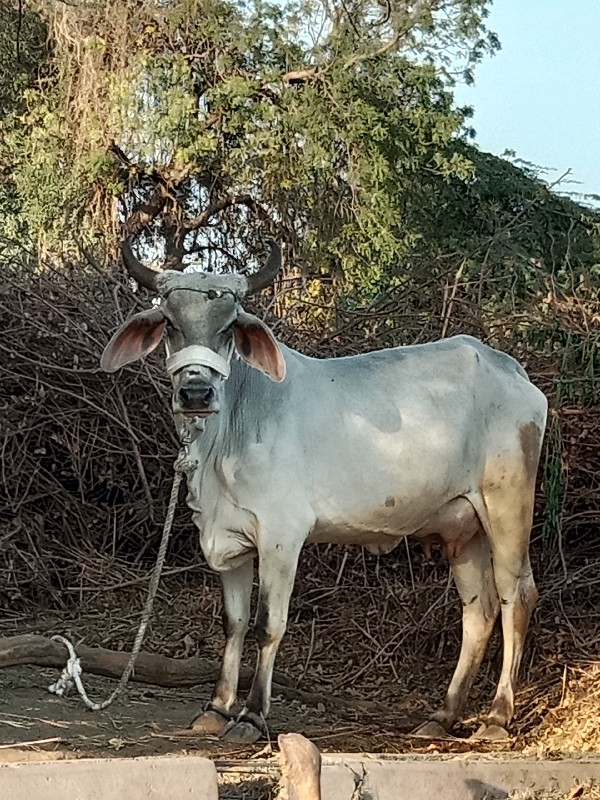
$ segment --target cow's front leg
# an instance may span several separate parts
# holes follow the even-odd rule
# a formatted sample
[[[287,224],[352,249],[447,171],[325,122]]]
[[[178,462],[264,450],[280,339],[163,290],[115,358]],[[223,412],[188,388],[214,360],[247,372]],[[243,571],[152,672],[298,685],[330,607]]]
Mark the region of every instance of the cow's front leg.
[[[270,706],[272,678],[275,659],[278,648],[286,629],[289,603],[294,584],[300,547],[290,550],[290,544],[280,543],[265,552],[259,552],[259,594],[255,628],[259,650],[258,661],[253,681],[246,704],[235,724],[226,731],[223,738],[232,743],[255,743],[265,733],[265,722]]]
[[[207,734],[222,735],[231,719],[230,710],[236,701],[240,664],[243,644],[249,621],[254,565],[251,557],[245,563],[235,569],[221,573],[223,601],[223,619],[226,641],[220,674],[211,699],[205,710],[194,721],[192,725],[194,730]]]

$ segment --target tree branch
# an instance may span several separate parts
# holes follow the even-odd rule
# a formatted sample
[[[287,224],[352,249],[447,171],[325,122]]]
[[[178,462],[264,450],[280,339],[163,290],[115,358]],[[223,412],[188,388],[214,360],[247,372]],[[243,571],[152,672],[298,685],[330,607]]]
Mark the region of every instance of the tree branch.
[[[167,687],[185,687],[212,683],[218,679],[220,668],[219,662],[196,656],[178,659],[141,651],[136,662],[136,668],[131,677],[131,681]],[[41,635],[25,634],[4,638],[0,637],[0,669],[11,666],[28,665],[63,668],[69,653],[63,644]],[[338,699],[327,693],[302,691],[294,685],[298,682],[281,673],[273,672],[274,693],[312,705],[322,704],[328,707],[340,709],[340,713],[354,720],[358,709],[366,713],[383,714],[383,708],[377,701]],[[81,661],[84,672],[114,678],[120,678],[129,658],[129,653],[98,647],[91,647],[77,643],[76,650]],[[242,689],[249,689],[255,672],[250,668],[242,668],[240,672],[240,684]]]
[[[438,4],[440,0],[418,0],[406,23],[387,41],[374,50],[369,52],[356,54],[347,60],[344,66],[348,69],[360,63],[383,55],[397,46],[419,22],[425,10],[433,11]],[[315,66],[308,68],[296,70],[285,73],[281,78],[282,82],[287,85],[303,84],[311,80],[320,78],[327,68]],[[347,7],[342,0],[342,6],[353,28],[358,33],[356,26]],[[385,17],[380,24],[383,24],[389,20],[391,13],[391,3],[387,0]]]
[[[262,219],[271,223],[270,215],[249,195],[234,195],[226,197],[207,206],[204,210],[194,217],[183,222],[182,227],[186,232],[207,226],[213,216],[227,209],[236,205],[244,205],[257,214]]]
[[[345,67],[350,68],[360,63],[380,56],[384,54],[397,46],[401,40],[405,39],[419,21],[425,9],[433,11],[439,0],[420,0],[416,4],[415,8],[408,21],[401,29],[397,30],[391,38],[374,51],[355,55],[346,62]]]
[[[281,79],[284,84],[293,85],[305,82],[314,78],[318,78],[320,74],[320,71],[318,67],[307,68],[307,69],[291,71],[284,74]]]
[[[145,227],[151,222],[163,211],[167,198],[167,193],[164,186],[158,185],[150,199],[145,203],[140,204],[126,222],[124,226],[124,231],[126,235],[136,236]]]

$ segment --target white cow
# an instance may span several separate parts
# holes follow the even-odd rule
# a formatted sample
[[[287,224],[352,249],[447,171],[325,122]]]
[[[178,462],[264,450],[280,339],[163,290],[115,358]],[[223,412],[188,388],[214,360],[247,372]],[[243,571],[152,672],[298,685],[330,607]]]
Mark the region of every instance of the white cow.
[[[160,305],[131,317],[113,336],[102,357],[102,368],[110,372],[151,352],[164,338],[173,382],[173,409],[180,434],[192,432],[191,454],[200,467],[188,476],[188,500],[208,564],[222,579],[226,640],[221,673],[208,708],[194,721],[195,729],[222,735],[229,741],[252,742],[260,738],[269,709],[274,658],[283,635],[300,552],[305,541],[363,545],[376,552],[389,552],[407,535],[443,544],[463,606],[463,636],[459,660],[443,706],[417,733],[434,737],[452,731],[482,660],[495,620],[501,609],[504,651],[501,675],[490,713],[476,735],[482,738],[504,738],[514,711],[514,690],[530,615],[538,597],[528,555],[536,475],[547,415],[547,401],[514,359],[466,335],[426,344],[394,348],[351,357],[320,359],[309,358],[277,342],[267,326],[241,308],[243,297],[272,283],[280,267],[280,249],[272,242],[269,262],[251,277],[167,271],[159,274],[140,264],[125,241],[122,254],[131,276],[160,295]],[[235,719],[231,714],[236,698],[242,645],[249,623],[254,559],[257,555],[260,587],[255,628],[259,650],[257,669],[245,707]]]

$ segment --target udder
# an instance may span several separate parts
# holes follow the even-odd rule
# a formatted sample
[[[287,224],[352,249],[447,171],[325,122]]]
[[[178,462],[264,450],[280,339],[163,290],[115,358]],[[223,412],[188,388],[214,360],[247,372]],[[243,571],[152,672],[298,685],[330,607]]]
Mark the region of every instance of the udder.
[[[458,558],[462,549],[481,528],[481,523],[471,503],[464,496],[453,500],[444,506],[434,515],[415,534],[422,544],[426,557],[431,560],[431,548],[438,545],[441,549],[443,556],[447,559],[454,559]]]
[[[375,543],[371,543],[364,545],[366,550],[371,554],[377,556],[389,554],[402,541],[402,537],[392,537],[388,536],[386,541],[382,541]]]

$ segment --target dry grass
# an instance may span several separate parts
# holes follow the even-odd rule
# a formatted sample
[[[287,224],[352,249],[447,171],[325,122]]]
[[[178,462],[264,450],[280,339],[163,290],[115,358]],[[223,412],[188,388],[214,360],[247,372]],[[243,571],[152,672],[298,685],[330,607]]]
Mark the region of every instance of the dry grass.
[[[575,784],[572,789],[565,793],[561,792],[533,792],[531,791],[511,793],[508,800],[600,800],[600,789],[596,784]]]
[[[559,705],[548,710],[544,720],[537,733],[538,747],[551,752],[575,753],[600,752],[600,662],[595,660],[587,663],[582,662],[575,666],[565,665],[562,687],[562,695]]]
[[[271,800],[276,797],[276,788],[270,779],[262,776],[256,776],[224,774],[219,774],[218,779],[220,800]]]

